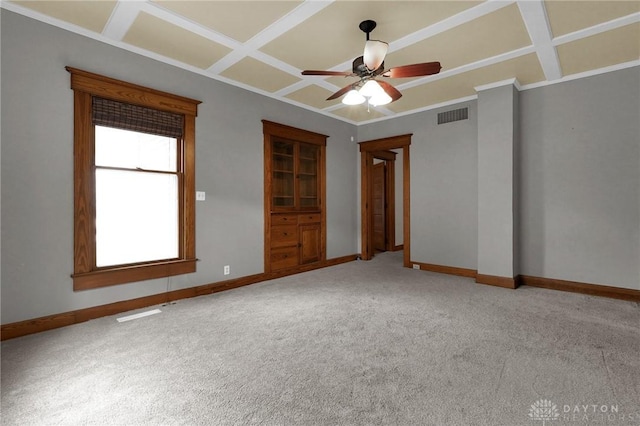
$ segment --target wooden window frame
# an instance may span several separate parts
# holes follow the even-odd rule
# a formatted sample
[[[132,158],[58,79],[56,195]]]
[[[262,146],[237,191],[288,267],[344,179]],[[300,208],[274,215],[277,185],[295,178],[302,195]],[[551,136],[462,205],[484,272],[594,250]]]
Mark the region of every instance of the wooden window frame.
[[[74,92],[74,260],[73,287],[75,291],[178,275],[196,271],[195,240],[195,120],[199,101],[155,90],[66,66],[71,76],[71,88]],[[96,268],[95,237],[95,128],[92,122],[92,100],[93,96],[184,115],[183,137],[178,139],[179,171],[179,248],[178,258]]]

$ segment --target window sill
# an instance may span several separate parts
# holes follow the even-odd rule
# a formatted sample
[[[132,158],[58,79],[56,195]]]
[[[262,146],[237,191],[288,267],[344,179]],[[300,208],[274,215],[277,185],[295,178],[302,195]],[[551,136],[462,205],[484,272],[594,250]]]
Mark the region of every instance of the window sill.
[[[109,286],[114,285],[154,279],[195,272],[197,259],[163,261],[140,265],[136,265],[98,270],[85,273],[72,274],[74,291],[78,291]]]

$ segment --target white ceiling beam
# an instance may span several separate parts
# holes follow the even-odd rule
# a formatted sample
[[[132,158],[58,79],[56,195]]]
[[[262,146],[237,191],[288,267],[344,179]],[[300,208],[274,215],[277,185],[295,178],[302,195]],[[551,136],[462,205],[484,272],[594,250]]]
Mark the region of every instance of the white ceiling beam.
[[[466,23],[470,22],[483,16],[501,9],[515,2],[512,0],[488,0],[478,5],[415,32],[389,43],[389,53],[411,45]]]
[[[306,1],[261,31],[246,42],[214,64],[207,70],[212,73],[217,74],[222,72],[247,56],[251,56],[257,59],[261,60],[258,54],[258,49],[282,35],[306,20],[331,4],[335,0],[306,0]],[[260,56],[268,61],[266,63],[273,66],[273,58],[267,55]],[[296,70],[298,77],[300,74],[300,70]]]
[[[116,41],[121,41],[124,37],[140,12],[142,6],[142,1],[135,0],[137,1],[118,1],[106,25],[102,32],[102,35]]]
[[[533,45],[525,47],[484,59],[471,63],[463,65],[459,67],[441,72],[437,74],[424,77],[396,86],[400,90],[408,89],[435,81],[478,69],[493,65],[529,54],[533,53],[536,51]]]
[[[233,50],[241,48],[243,44],[236,40],[202,25],[192,20],[188,19],[169,10],[154,2],[145,1],[140,3],[141,10],[160,19],[187,30],[209,40],[222,45]]]
[[[528,32],[547,80],[552,81],[562,78],[562,73],[559,61],[555,47],[552,42],[552,35],[550,26],[544,5],[543,0],[518,1],[518,6]]]
[[[567,43],[615,29],[628,25],[640,22],[640,12],[639,12],[619,18],[606,22],[602,23],[596,25],[554,38],[553,41],[554,46],[558,46]]]

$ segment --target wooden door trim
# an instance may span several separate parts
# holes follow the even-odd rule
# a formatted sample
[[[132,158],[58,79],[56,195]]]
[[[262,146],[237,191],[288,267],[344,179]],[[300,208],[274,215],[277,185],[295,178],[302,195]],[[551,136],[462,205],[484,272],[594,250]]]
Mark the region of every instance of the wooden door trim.
[[[393,149],[403,149],[403,205],[404,267],[410,267],[410,168],[410,147],[412,134],[406,134],[397,136],[361,142],[359,144],[361,155],[361,255],[362,260],[369,260],[373,257],[372,224],[371,212],[372,198],[372,175],[373,159],[376,153]]]
[[[387,161],[383,161],[376,163],[375,160],[372,169],[372,204],[371,213],[373,228],[373,248],[374,254],[376,250],[388,251],[388,232],[389,228],[388,217],[388,180],[388,166]],[[382,248],[376,242],[375,218],[377,213],[383,214],[383,235]],[[382,169],[382,184],[383,186],[381,194],[377,192],[376,177],[376,173],[380,173],[380,170],[375,169]],[[379,212],[376,208],[376,203],[375,198],[381,196],[383,201],[382,208],[382,212]],[[374,160],[379,158],[375,155],[374,155]]]
[[[395,247],[395,159],[393,160],[386,160],[386,172],[385,193],[386,201],[385,205],[386,235],[386,251],[393,251]]]
[[[384,160],[385,164],[385,234],[385,251],[396,251],[395,238],[395,164],[397,153],[392,151],[386,151],[379,151],[373,152],[374,159]]]

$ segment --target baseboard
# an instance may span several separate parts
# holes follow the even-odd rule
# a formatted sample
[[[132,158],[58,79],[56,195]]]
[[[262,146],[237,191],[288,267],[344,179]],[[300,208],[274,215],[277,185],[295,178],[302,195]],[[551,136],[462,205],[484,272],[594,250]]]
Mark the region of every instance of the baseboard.
[[[440,265],[411,261],[411,265],[419,265],[420,269],[427,271],[459,276],[475,278],[478,271],[470,269],[455,267]]]
[[[331,259],[286,270],[252,275],[224,281],[177,290],[164,293],[77,310],[3,325],[1,327],[1,340],[6,340],[79,323],[98,318],[187,298],[210,294],[299,273],[336,265],[356,260],[359,256],[355,254]]]
[[[404,245],[402,244],[400,245],[398,245],[394,246],[393,250],[391,251],[399,251],[404,250]]]
[[[519,282],[518,278],[497,276],[481,274],[476,274],[476,282],[478,283],[512,289],[517,288]]]
[[[629,289],[596,284],[585,283],[554,279],[537,277],[524,275],[519,276],[521,285],[564,291],[579,293],[597,296],[624,300],[636,302],[640,302],[640,290]]]

